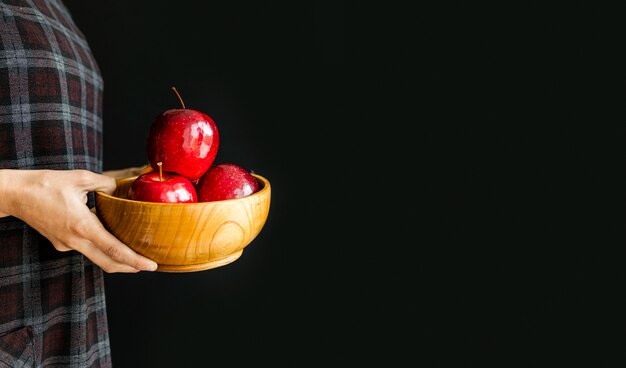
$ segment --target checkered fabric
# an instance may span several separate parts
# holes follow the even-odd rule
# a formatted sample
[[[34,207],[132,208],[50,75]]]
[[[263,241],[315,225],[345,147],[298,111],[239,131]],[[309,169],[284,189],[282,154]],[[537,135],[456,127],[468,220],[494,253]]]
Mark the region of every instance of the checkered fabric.
[[[83,169],[102,172],[102,97],[103,83],[95,60],[84,37],[73,22],[67,9],[60,0],[0,0],[0,169]],[[106,315],[103,276],[101,269],[75,251],[57,252],[46,239],[20,220],[9,217],[0,219],[0,367],[108,367],[112,366]]]

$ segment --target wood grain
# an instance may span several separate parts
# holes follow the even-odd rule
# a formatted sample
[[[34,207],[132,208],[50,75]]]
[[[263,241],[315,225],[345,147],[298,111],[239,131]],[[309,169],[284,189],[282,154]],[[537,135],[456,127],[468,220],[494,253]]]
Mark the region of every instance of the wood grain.
[[[266,222],[269,212],[271,197],[271,187],[269,181],[260,175],[253,174],[259,183],[259,190],[249,196],[237,199],[220,201],[180,204],[159,203],[136,201],[126,199],[129,188],[136,176],[117,180],[118,185],[114,194],[110,195],[100,192],[96,193],[96,213],[107,230],[135,251],[159,263],[158,271],[167,272],[193,272],[222,266],[231,263],[240,257],[245,247],[249,245],[260,232]]]

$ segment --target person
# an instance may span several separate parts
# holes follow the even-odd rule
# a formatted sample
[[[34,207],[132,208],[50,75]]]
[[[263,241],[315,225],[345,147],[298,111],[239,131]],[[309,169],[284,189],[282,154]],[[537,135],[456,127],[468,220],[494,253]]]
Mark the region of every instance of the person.
[[[112,367],[103,273],[155,271],[156,263],[134,252],[105,229],[94,212],[94,191],[112,193],[116,186],[115,178],[138,172],[136,167],[103,173],[102,122],[103,81],[96,61],[84,36],[73,21],[70,13],[61,0],[0,0],[0,343],[0,367],[36,367],[57,366],[80,367]]]

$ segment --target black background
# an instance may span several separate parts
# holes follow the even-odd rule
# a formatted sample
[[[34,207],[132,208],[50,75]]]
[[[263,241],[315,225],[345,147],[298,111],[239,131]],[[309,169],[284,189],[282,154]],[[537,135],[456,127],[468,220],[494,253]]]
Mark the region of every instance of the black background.
[[[188,107],[210,114],[218,125],[221,142],[216,162],[234,162],[271,180],[272,200],[269,218],[260,235],[246,249],[241,258],[226,267],[190,274],[144,273],[134,275],[106,274],[107,301],[113,358],[116,367],[186,367],[209,366],[214,361],[236,361],[252,358],[278,363],[296,354],[307,361],[327,362],[334,353],[347,358],[355,340],[377,347],[378,340],[372,330],[382,323],[374,314],[377,305],[389,304],[377,292],[379,279],[368,274],[375,269],[381,256],[369,243],[376,240],[364,233],[381,213],[365,203],[380,200],[371,190],[370,172],[383,149],[383,139],[369,120],[358,118],[357,96],[370,81],[360,80],[363,69],[351,65],[347,55],[346,6],[340,1],[273,2],[149,1],[65,2],[85,35],[98,62],[104,81],[104,170],[115,169],[146,164],[145,141],[152,120],[163,110],[179,107],[179,101],[169,88],[175,85]]]
[[[145,138],[152,119],[162,110],[179,106],[169,87],[176,86],[189,106],[215,117],[222,139],[217,161],[234,161],[268,178],[272,184],[272,205],[266,226],[237,262],[222,268],[189,274],[106,275],[113,358],[117,367],[208,366],[215,355],[235,361],[249,357],[274,363],[382,361],[394,367],[393,360],[433,362],[427,366],[450,366],[450,360],[463,360],[462,366],[554,366],[572,363],[611,367],[623,358],[625,320],[622,294],[624,282],[623,203],[625,75],[623,9],[574,2],[563,6],[541,4],[423,3],[401,6],[392,2],[349,4],[339,1],[272,2],[154,1],[66,2],[93,49],[104,78],[105,170],[140,165],[145,161]]]

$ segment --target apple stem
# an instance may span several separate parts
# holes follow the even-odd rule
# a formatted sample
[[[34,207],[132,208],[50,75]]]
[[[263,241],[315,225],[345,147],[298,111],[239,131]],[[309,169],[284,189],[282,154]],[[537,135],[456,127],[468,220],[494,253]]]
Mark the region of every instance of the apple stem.
[[[179,93],[176,89],[175,87],[171,87],[171,88],[175,93],[180,101],[183,108],[184,109],[186,109],[185,105]]]
[[[160,181],[163,181],[162,170],[162,162],[158,162],[157,164],[159,168],[159,171]]]

